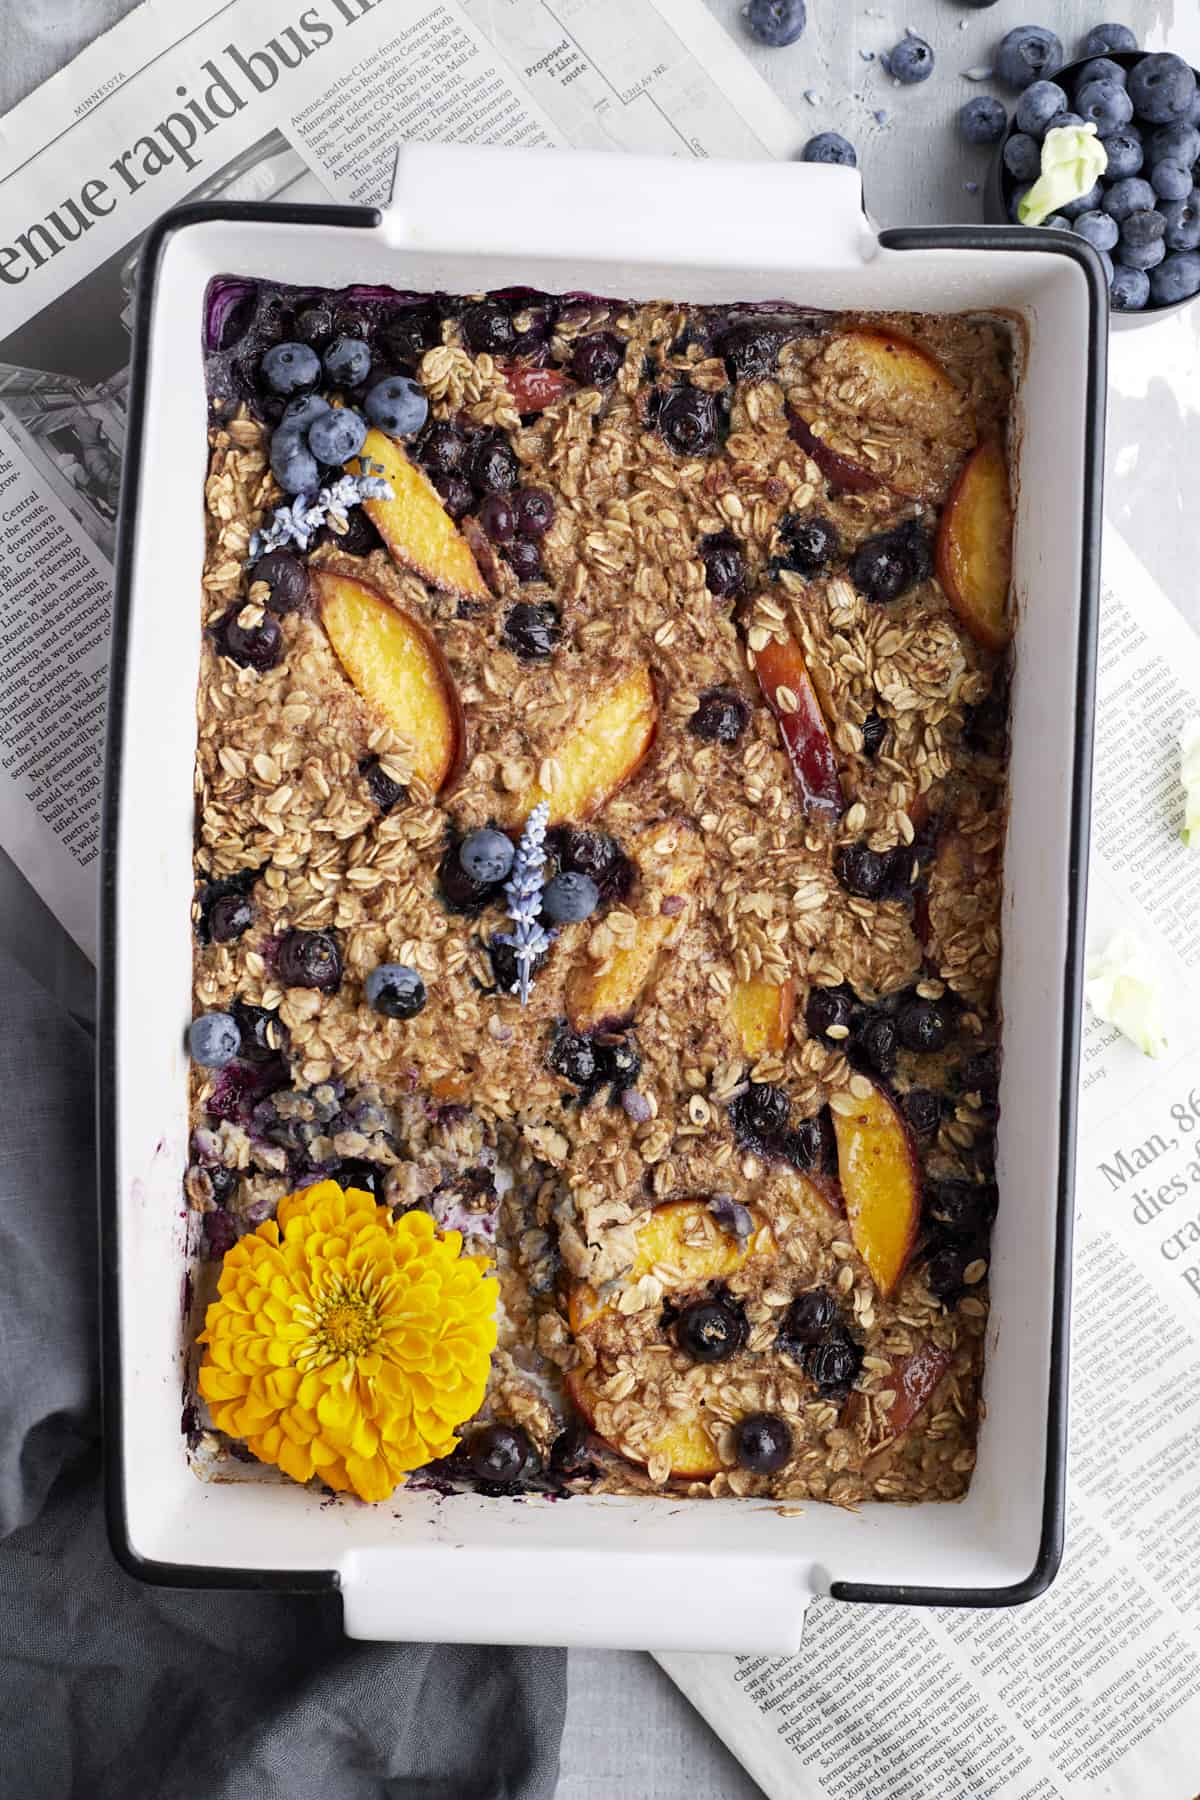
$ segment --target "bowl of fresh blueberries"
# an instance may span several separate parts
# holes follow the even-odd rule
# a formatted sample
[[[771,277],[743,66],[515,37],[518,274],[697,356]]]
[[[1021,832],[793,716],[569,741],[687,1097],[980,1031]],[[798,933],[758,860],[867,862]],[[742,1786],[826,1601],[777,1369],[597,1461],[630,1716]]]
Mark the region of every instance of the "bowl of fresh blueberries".
[[[1144,53],[1132,48],[1133,34],[1120,27],[1127,48],[1110,47],[1101,55],[1055,67],[1051,57],[1023,90],[990,172],[986,211],[992,222],[1018,222],[1019,202],[1039,175],[1043,140],[1050,129],[1094,122],[1108,156],[1108,168],[1092,190],[1042,222],[1047,227],[1073,231],[1097,250],[1108,276],[1114,324],[1144,324],[1180,309],[1200,293],[1200,76],[1185,60],[1171,53]]]

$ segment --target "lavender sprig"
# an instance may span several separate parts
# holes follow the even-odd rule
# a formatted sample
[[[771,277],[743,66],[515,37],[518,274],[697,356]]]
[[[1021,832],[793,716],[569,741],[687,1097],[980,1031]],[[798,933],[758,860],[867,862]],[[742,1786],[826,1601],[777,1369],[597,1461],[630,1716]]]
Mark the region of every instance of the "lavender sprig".
[[[525,824],[509,878],[504,887],[509,916],[515,928],[513,933],[499,936],[498,941],[514,949],[518,975],[518,990],[522,1006],[528,1002],[533,964],[550,946],[556,934],[545,930],[539,920],[542,890],[542,872],[546,861],[545,838],[549,815],[549,803],[541,801],[531,812]]]
[[[367,499],[394,499],[394,490],[382,474],[383,465],[362,457],[360,473],[343,475],[320,491],[298,494],[289,504],[275,509],[270,527],[252,534],[248,553],[253,561],[265,552],[295,543],[300,550],[307,550],[312,537],[327,523],[344,530],[349,508]]]

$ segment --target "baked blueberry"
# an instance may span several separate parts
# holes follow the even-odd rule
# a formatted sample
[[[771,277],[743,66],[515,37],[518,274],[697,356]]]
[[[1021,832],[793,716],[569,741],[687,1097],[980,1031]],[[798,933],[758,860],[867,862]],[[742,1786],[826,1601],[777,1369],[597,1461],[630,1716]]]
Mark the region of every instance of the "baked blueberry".
[[[801,154],[801,160],[812,163],[857,167],[857,154],[853,145],[842,135],[833,131],[825,131],[817,134],[808,141]]]
[[[592,1039],[563,1026],[555,1031],[546,1053],[547,1067],[564,1079],[579,1087],[589,1087],[597,1075],[596,1049]]]
[[[838,1322],[839,1310],[836,1296],[827,1289],[817,1286],[798,1295],[789,1306],[780,1329],[780,1344],[790,1353],[795,1354],[824,1341],[832,1327]]]
[[[275,667],[282,658],[282,631],[277,619],[270,613],[265,613],[257,624],[246,626],[239,623],[240,605],[236,610],[228,612],[215,630],[222,653],[235,663],[263,673]]]
[[[935,54],[929,43],[910,31],[885,57],[884,65],[888,73],[903,85],[916,85],[924,82],[932,75],[935,65]]]
[[[688,719],[688,731],[702,741],[717,743],[728,746],[738,742],[749,720],[750,708],[742,697],[730,689],[716,688],[708,690],[700,696],[698,708]]]
[[[496,932],[488,941],[487,949],[495,985],[500,992],[512,994],[518,992],[520,971],[517,962],[515,946],[502,940],[509,934]],[[545,965],[549,951],[542,950],[528,964],[531,977],[536,976]]]
[[[329,465],[339,465],[358,455],[366,438],[368,428],[366,420],[356,411],[348,407],[339,407],[319,415],[308,428],[308,447],[319,462]]]
[[[723,357],[730,380],[759,381],[769,378],[776,370],[780,349],[788,334],[780,325],[760,318],[737,321],[720,334],[714,345],[715,353]]]
[[[928,579],[932,571],[932,552],[927,533],[915,519],[891,530],[867,540],[854,553],[849,562],[849,575],[854,586],[873,604],[886,604],[900,597],[913,586]]]
[[[850,1043],[852,1060],[859,1066],[872,1073],[887,1078],[895,1071],[898,1037],[896,1023],[892,1018],[882,1013],[867,1013],[856,1025]]]
[[[437,421],[429,425],[416,446],[419,459],[431,475],[459,473],[465,467],[468,451],[468,441],[464,433],[450,421]]]
[[[964,103],[958,114],[959,133],[965,142],[978,147],[996,145],[1003,138],[1008,126],[1008,115],[1003,103],[991,96],[978,96]]]
[[[336,939],[329,931],[292,929],[281,940],[277,955],[278,971],[284,986],[309,988],[328,994],[336,991],[340,985],[342,969],[341,955]]]
[[[672,451],[683,456],[701,456],[713,454],[719,446],[721,417],[717,396],[705,390],[690,386],[682,386],[668,393],[662,401],[658,415],[658,427],[663,440]]]
[[[329,306],[322,304],[315,304],[301,311],[296,317],[294,331],[296,339],[319,350],[331,338],[333,331],[333,316]]]
[[[590,1477],[595,1473],[595,1465],[590,1452],[591,1439],[587,1428],[577,1420],[566,1426],[555,1439],[550,1449],[549,1466],[552,1473],[566,1480]]]
[[[432,476],[433,485],[441,498],[445,509],[451,518],[458,520],[467,514],[475,503],[474,491],[468,482],[460,475],[451,473],[437,473]]]
[[[863,740],[863,754],[873,760],[878,754],[886,737],[888,727],[883,718],[876,712],[871,712],[864,720],[861,728]]]
[[[884,893],[888,875],[887,857],[882,853],[871,850],[864,842],[839,846],[834,852],[833,861],[834,873],[842,887],[849,893],[865,899],[877,899]]]
[[[848,989],[813,987],[809,994],[805,1011],[805,1022],[809,1034],[836,1046],[844,1046],[849,1035],[854,1013],[854,1001]]]
[[[744,1313],[727,1300],[715,1299],[697,1302],[685,1308],[679,1315],[674,1328],[675,1339],[680,1349],[694,1361],[705,1364],[726,1361],[743,1348],[748,1336],[748,1327]]]
[[[1197,91],[1196,77],[1190,65],[1177,55],[1167,52],[1147,54],[1130,70],[1128,81],[1128,92],[1135,111],[1142,118],[1153,123],[1169,123],[1189,119]]]
[[[399,438],[411,438],[425,426],[429,410],[427,398],[419,383],[405,375],[392,375],[376,383],[368,390],[363,403],[365,413],[371,424],[387,434]]]
[[[621,369],[625,351],[624,343],[611,332],[597,332],[581,338],[575,343],[570,364],[572,376],[583,385],[604,388],[612,385]]]
[[[335,338],[322,354],[322,366],[327,382],[335,388],[347,388],[357,386],[366,380],[371,368],[371,349],[362,337],[343,334]]]
[[[524,538],[539,539],[549,531],[554,522],[556,509],[552,495],[543,488],[526,488],[518,491],[514,499],[516,531]]]
[[[747,575],[744,553],[736,538],[729,532],[722,532],[705,537],[700,548],[705,567],[706,585],[709,591],[719,599],[736,598],[745,591]]]
[[[734,1452],[738,1465],[749,1473],[767,1475],[776,1472],[785,1465],[792,1453],[792,1434],[786,1423],[774,1414],[758,1413],[743,1418],[734,1429]]]
[[[960,1297],[965,1288],[965,1269],[976,1257],[975,1248],[969,1246],[949,1245],[938,1248],[930,1255],[925,1268],[925,1282],[930,1292],[945,1303],[951,1303]]]
[[[933,1053],[944,1049],[950,1035],[950,1023],[945,1008],[934,1001],[916,995],[901,1007],[897,1016],[896,1027],[899,1041],[904,1048],[919,1054]]]
[[[248,580],[250,586],[264,582],[269,590],[264,603],[272,612],[286,614],[297,610],[304,605],[309,593],[309,578],[306,566],[295,554],[282,549],[277,549],[268,552],[258,558],[249,571]]]
[[[823,1166],[832,1129],[824,1111],[803,1120],[794,1128],[784,1133],[779,1142],[777,1152],[782,1159],[801,1172]]]
[[[929,1140],[937,1134],[941,1120],[941,1099],[931,1089],[910,1089],[903,1097],[903,1108],[907,1122],[915,1137],[921,1140]]]
[[[189,1049],[192,1060],[200,1066],[218,1069],[224,1068],[240,1054],[241,1036],[235,1019],[227,1012],[210,1012],[199,1016],[192,1021],[189,1031]]]
[[[494,300],[484,300],[465,307],[460,318],[460,327],[467,346],[474,353],[498,354],[512,349],[516,335],[511,314],[506,306]]]
[[[532,1455],[532,1443],[522,1427],[493,1423],[477,1428],[467,1440],[467,1458],[470,1469],[477,1479],[491,1483],[508,1483],[517,1480],[525,1470]]]
[[[815,575],[828,568],[840,553],[840,540],[836,527],[826,518],[820,515],[805,516],[790,514],[781,518],[777,527],[783,565],[795,572],[806,575]]]
[[[602,900],[608,902],[627,899],[632,889],[635,876],[634,866],[615,839],[602,832],[575,827],[554,827],[547,835],[547,845],[561,869],[574,871],[590,876],[596,884]]]
[[[999,44],[994,59],[995,76],[1000,82],[1014,89],[1023,91],[1038,79],[1052,77],[1063,66],[1065,58],[1061,41],[1052,30],[1036,26],[1020,26],[1009,31]]]
[[[406,965],[397,963],[378,964],[368,975],[365,984],[366,999],[372,1010],[392,1019],[408,1020],[420,1013],[426,1004],[427,998],[425,983],[419,973]]]
[[[863,1350],[842,1324],[835,1322],[821,1340],[808,1346],[803,1355],[804,1368],[823,1399],[845,1400],[862,1368]]]
[[[242,936],[254,919],[254,907],[246,894],[238,892],[222,895],[213,902],[208,914],[208,932],[212,941],[218,943],[234,942]]]
[[[260,366],[262,377],[270,391],[281,396],[288,396],[315,386],[321,374],[321,361],[310,345],[292,341],[273,344],[263,355]]]
[[[587,875],[571,871],[561,871],[548,882],[542,893],[542,907],[546,917],[556,924],[578,923],[590,917],[600,903],[600,894],[596,883]]]
[[[946,1177],[925,1182],[923,1198],[923,1215],[927,1224],[941,1236],[959,1242],[973,1242],[986,1239],[998,1210],[998,1191],[994,1181],[974,1182],[964,1178]]]
[[[600,1086],[610,1085],[614,1102],[625,1090],[634,1086],[641,1074],[642,1060],[636,1045],[629,1036],[610,1041],[598,1043],[596,1047],[597,1081]]]
[[[478,514],[479,524],[491,542],[504,545],[511,543],[516,535],[516,512],[511,498],[505,494],[491,493],[484,498],[479,507]]]
[[[475,448],[470,458],[470,478],[479,493],[508,493],[517,487],[521,467],[514,451],[502,438],[490,435],[483,438]]]
[[[237,1024],[241,1040],[241,1057],[247,1062],[263,1065],[277,1061],[280,1048],[286,1034],[277,1014],[273,1011],[235,999],[229,1010]]]
[[[406,789],[387,775],[378,759],[373,757],[360,764],[360,772],[366,784],[371,800],[383,816],[389,814],[398,803],[406,797]]]
[[[768,47],[778,48],[790,45],[802,35],[807,21],[805,0],[749,0],[744,12],[748,29],[758,41]]]
[[[507,547],[505,554],[508,562],[519,581],[523,583],[540,579],[543,572],[542,555],[538,544],[534,539],[520,538]]]
[[[754,1153],[778,1154],[780,1143],[787,1130],[790,1112],[790,1102],[786,1090],[776,1085],[750,1082],[745,1092],[731,1102],[728,1111],[735,1140],[741,1149]]]
[[[524,661],[547,660],[553,655],[561,639],[561,621],[557,608],[551,603],[536,603],[522,602],[513,606],[505,617],[502,634],[504,645]]]

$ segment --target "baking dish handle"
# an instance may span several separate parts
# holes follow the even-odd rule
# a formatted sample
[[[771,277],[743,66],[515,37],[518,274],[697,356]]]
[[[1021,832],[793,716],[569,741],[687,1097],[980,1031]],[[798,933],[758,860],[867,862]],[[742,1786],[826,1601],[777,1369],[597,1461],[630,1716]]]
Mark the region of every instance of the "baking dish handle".
[[[395,249],[568,263],[595,260],[745,270],[845,269],[859,266],[878,254],[878,240],[863,210],[861,179],[857,169],[792,162],[742,163],[584,151],[558,152],[411,142],[398,151],[391,198],[383,213],[381,231]]]
[[[552,1645],[563,1642],[565,1613],[574,1594],[580,1603],[571,1609],[570,1642],[595,1648],[661,1650],[676,1648],[718,1653],[793,1652],[800,1646],[807,1606],[829,1584],[811,1565],[797,1560],[749,1554],[723,1559],[718,1585],[711,1555],[697,1552],[488,1547],[461,1544],[422,1547],[414,1554],[383,1545],[349,1550],[339,1568],[346,1635],[367,1640]]]

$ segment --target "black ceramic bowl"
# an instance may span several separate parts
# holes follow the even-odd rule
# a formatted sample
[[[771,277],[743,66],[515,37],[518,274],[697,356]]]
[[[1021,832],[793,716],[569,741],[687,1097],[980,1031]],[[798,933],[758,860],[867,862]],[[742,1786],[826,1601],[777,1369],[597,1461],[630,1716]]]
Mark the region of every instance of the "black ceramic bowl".
[[[1011,223],[1010,204],[1016,188],[1021,185],[1008,171],[1004,163],[1004,150],[1009,138],[1017,132],[1014,116],[1003,139],[997,148],[989,170],[984,195],[985,216],[990,223]],[[1153,323],[1193,305],[1199,295],[1181,301],[1164,305],[1155,305],[1152,300],[1143,310],[1136,312],[1112,310],[1110,316],[1114,328],[1134,327]],[[1070,103],[1076,78],[1086,65],[1100,59],[1087,56],[1066,64],[1050,78],[1066,89]],[[1141,61],[1146,52],[1107,52],[1107,58],[1129,71]],[[1200,84],[1200,71],[1196,72]]]

